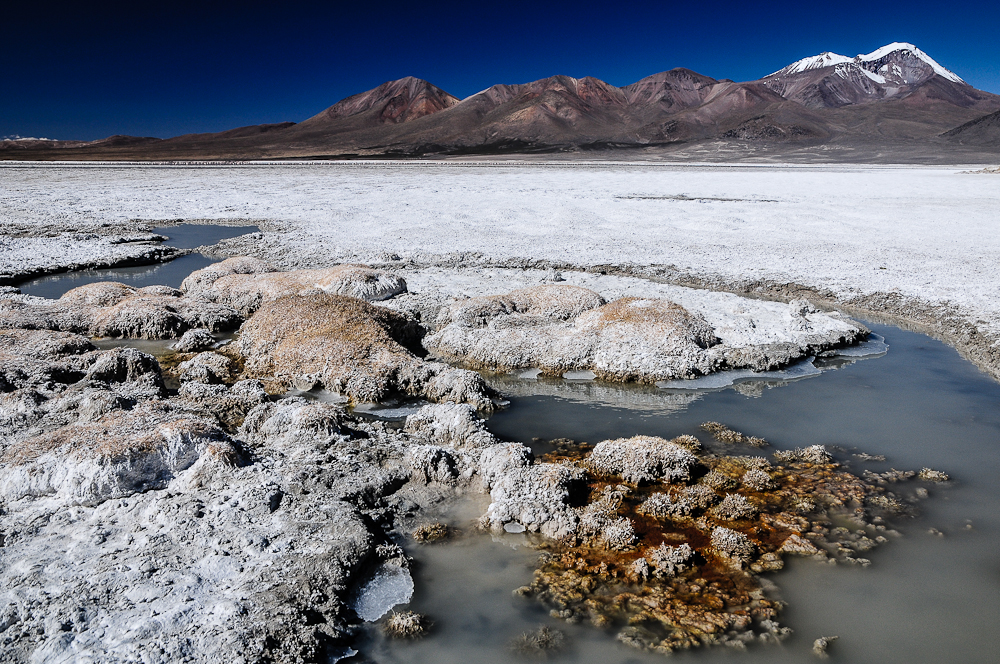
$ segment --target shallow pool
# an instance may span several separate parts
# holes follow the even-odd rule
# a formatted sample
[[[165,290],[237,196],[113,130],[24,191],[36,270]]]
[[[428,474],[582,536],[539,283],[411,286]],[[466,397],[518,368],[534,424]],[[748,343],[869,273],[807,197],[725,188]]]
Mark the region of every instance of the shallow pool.
[[[22,292],[30,295],[55,299],[60,297],[68,290],[91,283],[106,281],[121,282],[138,288],[155,285],[165,285],[178,289],[184,279],[193,272],[219,261],[220,258],[198,253],[190,253],[167,262],[148,265],[65,272],[31,279],[18,285]],[[257,226],[232,226],[189,224],[181,224],[176,226],[150,229],[152,233],[163,235],[168,238],[163,244],[183,249],[189,249],[216,244],[222,240],[260,231]]]
[[[648,434],[670,437],[689,432],[705,437],[697,425],[711,419],[769,440],[775,449],[822,443],[887,457],[886,463],[856,462],[854,469],[919,469],[927,465],[952,475],[952,485],[933,488],[920,517],[894,523],[904,536],[866,554],[874,563],[868,568],[823,565],[809,560],[790,560],[785,570],[768,576],[778,587],[777,596],[789,602],[780,619],[796,633],[780,646],[755,646],[746,652],[718,649],[693,651],[673,656],[679,661],[812,662],[811,643],[820,636],[840,636],[830,650],[832,660],[853,663],[1000,662],[1000,622],[996,608],[1000,590],[1000,386],[941,342],[893,327],[872,325],[891,347],[882,358],[851,363],[810,378],[682,395],[657,388],[575,384],[570,381],[520,381],[509,408],[491,417],[489,427],[499,436],[532,444],[532,439],[565,437],[592,442],[614,437]],[[658,662],[664,658],[620,646],[609,633],[586,626],[569,625],[549,617],[545,608],[510,592],[530,579],[535,553],[518,545],[518,534],[498,539],[479,535],[454,544],[410,547],[417,559],[416,592],[409,608],[428,614],[437,623],[431,635],[418,643],[388,641],[372,630],[359,649],[378,662],[490,662],[519,661],[506,647],[513,638],[544,623],[567,633],[569,647],[556,661],[591,662]],[[462,525],[484,510],[485,504],[470,505],[452,520]]]

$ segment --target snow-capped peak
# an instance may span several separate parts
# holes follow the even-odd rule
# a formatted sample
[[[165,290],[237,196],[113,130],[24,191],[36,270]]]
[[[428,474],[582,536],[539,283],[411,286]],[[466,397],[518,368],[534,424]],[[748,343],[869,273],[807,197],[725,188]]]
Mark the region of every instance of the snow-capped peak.
[[[765,77],[794,75],[811,70],[837,66],[837,73],[844,76],[852,65],[864,70],[871,79],[884,84],[886,80],[878,81],[879,77],[900,80],[903,76],[903,70],[896,64],[884,64],[878,69],[870,63],[876,62],[894,53],[908,53],[929,66],[937,74],[948,80],[958,83],[964,83],[963,79],[941,65],[913,44],[901,42],[894,42],[867,54],[863,54],[852,58],[829,52],[799,60]]]
[[[804,72],[809,70],[822,68],[844,63],[852,62],[852,58],[829,52],[825,52],[819,55],[808,57],[795,62],[769,75],[785,74],[786,75]]]
[[[932,58],[913,44],[902,42],[894,42],[865,55],[859,55],[856,59],[861,62],[869,62],[876,61],[892,53],[902,51],[908,51],[921,60],[932,67],[933,71],[937,74],[949,80],[959,83],[963,83],[965,81],[949,70],[943,67]]]

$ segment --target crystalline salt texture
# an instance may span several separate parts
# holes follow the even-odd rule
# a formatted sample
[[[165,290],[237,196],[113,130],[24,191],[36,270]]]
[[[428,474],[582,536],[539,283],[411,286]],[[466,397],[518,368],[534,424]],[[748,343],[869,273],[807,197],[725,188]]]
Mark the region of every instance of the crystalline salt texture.
[[[876,334],[871,334],[867,340],[854,346],[836,350],[837,356],[860,358],[865,357],[869,357],[883,354],[888,351],[888,344],[885,343],[884,337]]]
[[[700,390],[724,388],[730,386],[743,379],[770,380],[787,380],[801,378],[820,374],[821,370],[814,366],[812,358],[808,358],[784,369],[776,371],[756,372],[747,369],[739,370],[725,371],[689,380],[683,380],[657,381],[656,386],[665,389]]]
[[[407,570],[397,566],[386,564],[379,568],[365,584],[358,591],[353,607],[358,616],[369,623],[378,620],[397,604],[406,603],[411,599],[415,587],[412,578]]]

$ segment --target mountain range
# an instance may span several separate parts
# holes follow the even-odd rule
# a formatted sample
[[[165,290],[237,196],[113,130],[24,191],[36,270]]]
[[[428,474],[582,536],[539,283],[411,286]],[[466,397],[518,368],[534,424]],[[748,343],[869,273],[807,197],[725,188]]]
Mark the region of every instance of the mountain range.
[[[743,82],[708,77],[683,68],[658,73],[621,88],[592,77],[555,76],[524,84],[497,84],[462,100],[426,81],[409,76],[347,98],[301,122],[257,125],[208,134],[192,134],[166,139],[118,136],[91,142],[24,139],[0,141],[0,159],[261,159],[582,152],[600,150],[670,150],[699,145],[745,146],[749,148],[826,148],[871,151],[910,149],[930,151],[973,149],[996,152],[1000,146],[1000,96],[974,88],[911,43],[892,43],[866,55],[848,57],[829,52],[800,60],[758,80]]]

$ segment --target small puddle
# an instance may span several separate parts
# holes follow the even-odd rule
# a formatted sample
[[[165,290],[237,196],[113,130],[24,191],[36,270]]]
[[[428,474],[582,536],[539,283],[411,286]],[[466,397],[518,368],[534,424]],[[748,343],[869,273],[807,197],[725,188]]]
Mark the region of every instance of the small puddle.
[[[179,289],[183,280],[193,272],[220,261],[220,258],[198,253],[190,253],[164,263],[148,265],[65,272],[31,279],[18,285],[23,293],[35,296],[56,299],[71,289],[91,283],[110,281],[124,283],[137,288],[155,285],[164,285]],[[259,231],[258,226],[236,226],[181,224],[177,226],[154,228],[151,232],[169,237],[162,244],[184,249],[213,245],[224,239],[237,237]]]

